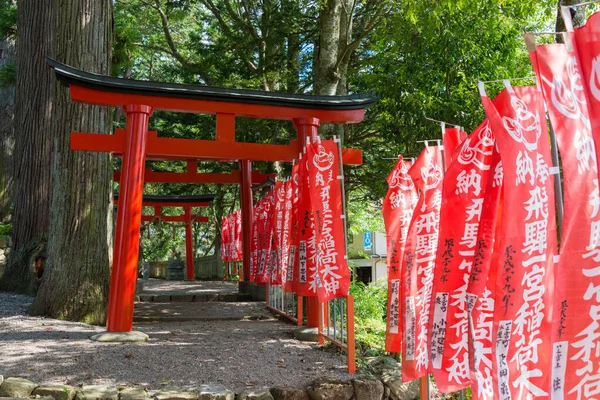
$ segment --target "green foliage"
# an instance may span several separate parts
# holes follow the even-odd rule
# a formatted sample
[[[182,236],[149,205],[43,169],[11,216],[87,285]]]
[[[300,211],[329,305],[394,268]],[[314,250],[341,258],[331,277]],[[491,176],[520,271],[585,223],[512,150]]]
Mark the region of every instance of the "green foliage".
[[[357,352],[360,356],[372,356],[384,353],[385,347],[386,313],[387,305],[387,283],[384,279],[367,285],[359,281],[352,281],[350,289],[350,294],[354,296],[355,302],[355,325]]]
[[[0,38],[6,38],[15,39],[16,37],[17,13],[17,9],[15,0],[0,0]]]
[[[8,223],[0,223],[0,236],[11,236],[12,234],[12,224]]]
[[[0,88],[3,88],[14,85],[16,82],[16,64],[8,64],[0,68]]]

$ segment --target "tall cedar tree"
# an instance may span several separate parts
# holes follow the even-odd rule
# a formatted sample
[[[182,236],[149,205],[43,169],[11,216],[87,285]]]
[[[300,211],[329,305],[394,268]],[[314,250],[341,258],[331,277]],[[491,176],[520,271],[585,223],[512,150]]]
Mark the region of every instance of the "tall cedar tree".
[[[82,131],[100,133],[109,133],[111,129],[110,108],[93,106],[70,102],[68,90],[53,79],[53,109],[50,128],[53,137],[52,164],[51,171],[53,182],[50,209],[50,226],[46,269],[38,293],[31,310],[33,314],[98,324],[103,323],[105,319],[110,273],[112,243],[112,205],[111,194],[112,179],[111,156],[103,153],[69,151],[69,137],[71,131]],[[112,41],[112,2],[92,0],[53,0],[51,54],[61,62],[89,72],[108,75],[111,69],[110,60]]]
[[[15,134],[13,193],[13,212],[12,249],[5,272],[0,282],[0,289],[24,293],[32,293],[35,285],[33,266],[36,259],[45,258],[45,251],[49,222],[49,210],[51,179],[51,144],[52,140],[51,119],[53,113],[52,104],[52,86],[53,78],[50,69],[46,66],[45,57],[49,54],[51,38],[49,34],[51,26],[51,0],[21,0],[18,5],[16,75],[16,83],[14,128]]]

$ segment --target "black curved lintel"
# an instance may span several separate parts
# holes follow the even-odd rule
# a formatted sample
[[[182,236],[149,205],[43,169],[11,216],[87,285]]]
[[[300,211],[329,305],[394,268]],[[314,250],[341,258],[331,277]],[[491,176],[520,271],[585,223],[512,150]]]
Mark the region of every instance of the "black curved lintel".
[[[86,72],[61,63],[50,58],[46,58],[47,64],[54,70],[59,81],[67,86],[72,84],[97,90],[142,95],[217,101],[268,105],[284,107],[303,108],[327,110],[347,110],[366,109],[375,103],[378,99],[374,92],[370,92],[341,96],[322,96],[253,90],[234,89],[187,84],[179,84],[149,81],[143,81],[117,78]]]

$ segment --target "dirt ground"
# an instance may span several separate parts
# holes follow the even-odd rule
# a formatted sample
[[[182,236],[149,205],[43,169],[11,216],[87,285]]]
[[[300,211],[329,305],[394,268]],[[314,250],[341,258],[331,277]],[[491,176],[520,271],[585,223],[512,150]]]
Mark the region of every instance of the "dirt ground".
[[[235,391],[251,388],[286,386],[304,388],[317,377],[328,376],[344,379],[351,379],[345,369],[345,355],[332,350],[319,349],[316,345],[299,342],[293,338],[294,325],[273,318],[261,319],[255,316],[265,315],[261,303],[154,303],[146,308],[136,303],[136,315],[168,314],[174,310],[183,315],[194,316],[198,320],[186,321],[135,322],[134,329],[150,334],[149,342],[137,344],[116,344],[92,342],[88,339],[91,334],[103,331],[102,327],[24,316],[30,298],[0,293],[0,375],[24,377],[38,383],[141,385],[155,390],[163,386],[182,386],[192,388],[204,383],[219,383]],[[228,320],[210,319],[220,314]]]

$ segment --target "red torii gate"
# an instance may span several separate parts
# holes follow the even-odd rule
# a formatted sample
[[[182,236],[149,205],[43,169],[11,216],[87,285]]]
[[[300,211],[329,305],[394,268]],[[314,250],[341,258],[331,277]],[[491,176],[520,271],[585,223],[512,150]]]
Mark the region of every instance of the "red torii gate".
[[[85,72],[47,58],[47,63],[53,68],[58,79],[69,88],[72,101],[104,106],[123,107],[126,114],[126,130],[117,129],[114,135],[93,134],[77,132],[71,133],[71,150],[111,152],[122,156],[121,199],[122,206],[118,209],[107,321],[107,332],[130,332],[132,327],[139,244],[143,186],[146,159],[169,160],[239,160],[241,167],[241,200],[243,243],[243,266],[245,280],[249,275],[252,216],[251,161],[293,161],[301,151],[307,137],[316,140],[319,123],[357,123],[364,119],[365,110],[377,100],[373,93],[344,96],[318,96],[151,82],[114,78]],[[153,109],[168,111],[216,114],[216,140],[204,140],[159,138],[156,131],[148,131],[149,119]],[[237,116],[268,119],[292,120],[298,133],[298,138],[285,145],[237,142],[235,136],[235,120]],[[362,164],[362,151],[354,149],[344,149],[342,155],[343,164]],[[318,326],[318,304],[315,297],[313,302],[309,301],[309,326]]]
[[[191,224],[193,221],[209,223],[209,218],[200,214],[191,214],[192,207],[208,207],[214,199],[214,195],[189,195],[185,196],[175,195],[143,195],[142,202],[142,207],[154,207],[154,215],[141,215],[141,221],[150,222],[156,220],[160,220],[168,222],[181,222],[185,223],[186,257],[186,280],[194,280],[193,234]],[[177,216],[167,216],[162,214],[162,207],[182,207],[185,212]],[[119,206],[119,196],[116,192],[114,196],[115,202],[115,206]]]

